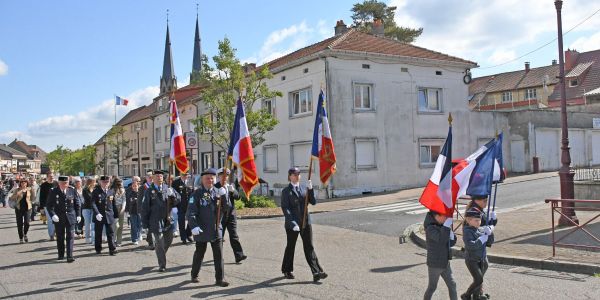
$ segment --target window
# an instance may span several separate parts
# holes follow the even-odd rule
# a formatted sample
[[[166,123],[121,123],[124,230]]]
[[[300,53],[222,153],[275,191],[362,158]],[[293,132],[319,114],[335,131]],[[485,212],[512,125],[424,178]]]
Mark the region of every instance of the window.
[[[165,134],[164,138],[165,142],[169,142],[170,136],[170,125],[166,125],[164,128],[164,132]]]
[[[218,168],[223,168],[225,166],[226,156],[226,152],[224,151],[218,151]]]
[[[161,129],[159,128],[155,128],[155,139],[156,143],[161,143]]]
[[[512,102],[512,92],[503,92],[502,95],[502,102]]]
[[[275,117],[275,99],[273,98],[269,99],[267,99],[262,101],[262,109],[263,109],[268,113],[274,117]]]
[[[311,154],[311,149],[312,143],[309,142],[305,143],[298,143],[290,145],[291,161],[291,167],[297,167],[302,170],[308,170],[309,158],[310,152]]]
[[[537,94],[536,89],[527,89],[526,92],[525,100],[537,99]]]
[[[443,146],[444,140],[440,139],[424,139],[419,141],[419,150],[420,164],[426,166],[434,166],[437,160]]]
[[[354,84],[354,108],[357,109],[368,110],[373,109],[372,100],[372,84]]]
[[[418,91],[419,111],[426,112],[441,112],[441,106],[442,90],[438,88],[419,88]]]
[[[264,146],[263,149],[264,156],[263,163],[263,171],[268,172],[277,172],[278,170],[278,151],[277,145],[270,145],[268,146]]]
[[[377,168],[376,154],[377,146],[377,139],[370,139],[355,139],[355,167],[357,170],[366,169],[372,169]]]
[[[202,160],[202,170],[212,167],[212,153],[210,152],[205,152],[201,154]]]
[[[572,87],[576,87],[578,84],[578,79],[576,78],[574,79],[570,79],[569,82],[569,86]]]
[[[312,113],[312,97],[310,87],[305,89],[301,90],[290,93],[291,106],[291,116],[306,115]]]

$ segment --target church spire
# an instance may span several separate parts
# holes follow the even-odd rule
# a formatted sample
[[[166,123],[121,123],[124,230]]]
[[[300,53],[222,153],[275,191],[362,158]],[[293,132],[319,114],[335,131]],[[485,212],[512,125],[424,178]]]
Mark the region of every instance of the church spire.
[[[163,72],[161,77],[160,86],[160,93],[162,94],[169,93],[177,89],[177,83],[175,74],[174,70],[169,31],[168,20],[168,9],[167,12],[167,26],[165,46],[163,66]]]
[[[193,83],[199,81],[201,76],[202,66],[201,55],[202,57],[201,46],[201,42],[199,30],[198,19],[198,12],[197,15],[195,31],[194,45],[193,60],[192,71],[190,74],[190,82]],[[198,10],[198,4],[197,7]]]

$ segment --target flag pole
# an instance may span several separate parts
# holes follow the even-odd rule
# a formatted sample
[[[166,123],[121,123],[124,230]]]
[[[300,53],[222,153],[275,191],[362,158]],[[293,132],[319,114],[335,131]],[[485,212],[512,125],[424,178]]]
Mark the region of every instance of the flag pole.
[[[307,219],[308,201],[308,194],[309,196],[308,187],[307,190],[305,194],[304,205],[304,211],[302,220],[301,225],[301,229],[304,229],[306,224]],[[309,159],[309,165],[308,178],[309,182],[311,180],[312,170],[313,160],[311,155]]]
[[[453,173],[453,169],[451,166],[450,171],[451,178],[450,185],[450,193],[451,201],[454,197],[453,192],[452,186],[453,188],[453,183],[454,177]],[[450,130],[452,127],[452,123],[453,119],[451,113],[449,113],[448,120]],[[450,228],[451,233],[453,233],[454,229],[454,224],[452,221]],[[450,252],[451,250],[451,240],[449,237],[448,244],[448,248]],[[455,204],[455,208],[458,212],[458,201],[456,201]],[[451,159],[452,159],[450,156],[450,164],[452,167],[452,163]],[[452,150],[450,146],[450,151]]]
[[[114,103],[113,101],[114,105],[114,125],[116,125],[116,106],[117,108],[116,101],[116,93],[114,96]]]
[[[496,197],[497,193],[498,181],[497,182],[496,180],[494,189],[493,204],[492,211],[495,211]],[[496,132],[496,138],[497,142],[498,140],[499,135],[497,131]],[[502,174],[503,170],[501,168],[500,173],[500,179],[502,178]],[[494,167],[495,165],[495,158],[494,160]]]

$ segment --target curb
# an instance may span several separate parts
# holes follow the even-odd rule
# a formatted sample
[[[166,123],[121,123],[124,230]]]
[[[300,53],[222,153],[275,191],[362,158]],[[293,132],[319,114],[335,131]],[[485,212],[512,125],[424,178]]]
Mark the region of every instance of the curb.
[[[282,214],[273,214],[271,215],[256,215],[236,216],[237,219],[267,219],[283,217],[285,216]],[[330,211],[312,211],[314,212],[310,212],[310,214],[316,214],[328,212]]]
[[[489,262],[498,264],[518,266],[526,267],[536,269],[570,273],[574,273],[592,275],[600,273],[600,265],[580,263],[557,260],[543,259],[515,256],[509,255],[489,254],[487,255]],[[416,245],[422,248],[426,248],[425,236],[419,232],[422,227],[422,224],[418,223],[408,227],[406,231],[410,230],[410,238]],[[452,253],[454,257],[464,258],[464,249],[456,246],[452,247]]]

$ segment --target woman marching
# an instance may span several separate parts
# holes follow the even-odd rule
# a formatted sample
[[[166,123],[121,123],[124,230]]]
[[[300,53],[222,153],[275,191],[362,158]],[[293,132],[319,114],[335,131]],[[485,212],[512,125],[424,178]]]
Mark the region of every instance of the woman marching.
[[[92,205],[92,193],[96,185],[96,180],[92,176],[86,180],[85,186],[82,192],[83,197],[82,214],[84,222],[84,227],[83,229],[86,243],[90,244],[94,244],[94,223],[93,221],[94,213]]]
[[[32,199],[35,199],[34,191],[29,187],[29,183],[27,179],[24,178],[19,181],[18,185],[12,190],[8,201],[12,201],[16,204],[14,206],[17,223],[17,227],[20,243],[28,242],[27,234],[30,226],[30,222],[32,206]]]
[[[313,245],[312,236],[312,229],[310,215],[306,213],[305,225],[302,221],[304,214],[305,207],[304,203],[308,192],[308,200],[312,205],[316,205],[316,201],[311,181],[308,179],[307,189],[300,187],[300,170],[295,167],[288,169],[288,175],[289,185],[282,190],[281,206],[285,219],[285,227],[287,238],[287,243],[285,251],[281,270],[286,279],[294,279],[293,268],[295,246],[299,233],[302,239],[305,257],[313,275],[313,281],[316,282],[328,276],[319,264]]]

